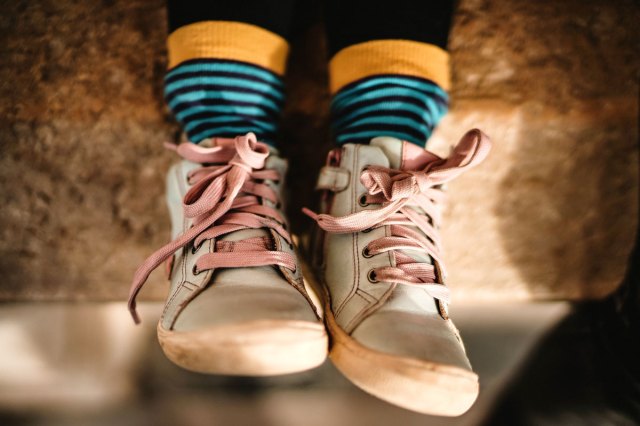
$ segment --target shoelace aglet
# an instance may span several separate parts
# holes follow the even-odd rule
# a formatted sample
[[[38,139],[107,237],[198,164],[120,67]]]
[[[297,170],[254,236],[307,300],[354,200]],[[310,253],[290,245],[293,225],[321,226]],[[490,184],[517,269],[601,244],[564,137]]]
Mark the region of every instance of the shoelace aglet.
[[[308,216],[312,219],[316,221],[320,220],[319,219],[319,215],[311,210],[305,207],[303,207],[302,210],[303,213]]]
[[[135,304],[133,304],[129,306],[129,312],[136,326],[137,325],[141,324],[141,319],[137,311]]]
[[[164,142],[163,144],[166,149],[173,151],[177,151],[177,145],[173,143],[169,142]]]

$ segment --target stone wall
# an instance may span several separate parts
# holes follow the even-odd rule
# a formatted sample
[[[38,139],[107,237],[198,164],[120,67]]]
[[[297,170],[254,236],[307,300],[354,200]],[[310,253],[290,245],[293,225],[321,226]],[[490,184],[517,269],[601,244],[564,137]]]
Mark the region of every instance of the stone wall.
[[[471,126],[481,126],[494,140],[494,150],[486,164],[449,185],[450,205],[443,229],[452,289],[458,298],[546,299],[600,297],[615,288],[623,274],[638,218],[638,56],[640,11],[633,0],[597,1],[462,0],[456,18],[451,40],[453,83],[451,113],[439,128],[430,146],[442,154]],[[179,131],[162,102],[162,79],[165,68],[165,9],[161,1],[60,2],[43,0],[2,2],[0,20],[0,189],[3,203],[0,212],[0,300],[115,300],[125,298],[132,273],[142,259],[170,237],[163,197],[164,174],[173,157],[162,149],[162,141],[176,139]],[[298,213],[302,205],[313,205],[312,182],[330,144],[328,134],[325,56],[319,25],[295,43],[288,80],[290,88],[282,148],[291,158],[291,214],[294,230],[303,234],[311,224]],[[155,273],[143,295],[159,298],[167,291],[161,273]]]

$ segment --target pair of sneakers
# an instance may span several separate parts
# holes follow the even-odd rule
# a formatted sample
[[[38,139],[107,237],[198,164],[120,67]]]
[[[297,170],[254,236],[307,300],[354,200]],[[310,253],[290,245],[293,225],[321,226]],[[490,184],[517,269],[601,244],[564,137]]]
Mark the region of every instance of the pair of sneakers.
[[[485,159],[491,145],[487,137],[477,129],[466,133],[446,160],[411,143],[388,137],[373,138],[369,145],[347,144],[330,152],[316,184],[321,194],[320,213],[304,210],[317,224],[309,245],[308,262],[303,262],[289,233],[284,212],[284,193],[287,164],[275,149],[257,141],[252,133],[232,139],[211,138],[198,145],[187,143],[172,147],[182,159],[170,169],[167,181],[167,195],[174,240],[151,255],[135,273],[128,306],[137,322],[134,299],[151,272],[164,262],[171,282],[169,296],[157,328],[159,341],[167,357],[185,369],[207,373],[262,376],[298,372],[321,365],[328,353],[337,368],[358,387],[382,399],[413,411],[438,415],[460,415],[468,409],[478,396],[478,378],[471,368],[458,332],[446,313],[449,296],[438,234],[443,198],[442,185]],[[322,309],[316,307],[305,286],[305,278],[321,301]]]

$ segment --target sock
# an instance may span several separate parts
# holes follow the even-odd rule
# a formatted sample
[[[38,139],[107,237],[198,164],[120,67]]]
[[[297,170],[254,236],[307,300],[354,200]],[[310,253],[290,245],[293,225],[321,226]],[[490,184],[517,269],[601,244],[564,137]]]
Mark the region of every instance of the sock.
[[[215,21],[204,21],[185,25],[172,32],[168,38],[169,68],[165,78],[165,100],[176,118],[182,125],[190,141],[196,143],[211,137],[232,137],[254,131],[260,141],[274,145],[284,98],[282,76],[284,72],[289,47],[287,41],[279,35],[255,25],[239,22]]]
[[[449,76],[448,53],[440,47],[426,43],[407,40],[375,40],[349,46],[337,52],[330,62],[330,88],[333,95],[331,106],[332,127],[336,143],[368,143],[371,138],[379,136],[395,137],[424,147],[435,127],[448,110],[448,98]]]
[[[336,141],[341,144],[346,142],[367,143],[373,136],[392,136],[423,146],[448,108],[449,70],[447,47],[455,0],[394,0],[392,4],[385,0],[326,0],[326,23],[329,51],[331,58],[329,65],[330,87],[332,95],[332,126]]]

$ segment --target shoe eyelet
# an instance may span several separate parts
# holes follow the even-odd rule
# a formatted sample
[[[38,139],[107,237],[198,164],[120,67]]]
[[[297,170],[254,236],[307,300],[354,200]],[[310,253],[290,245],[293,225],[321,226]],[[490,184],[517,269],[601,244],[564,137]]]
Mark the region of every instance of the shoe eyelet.
[[[362,256],[365,258],[372,258],[374,255],[370,253],[368,246],[365,246],[363,250],[362,251]]]
[[[192,273],[195,277],[196,276],[200,274],[200,272],[197,268],[197,266],[195,263],[192,268]]]
[[[191,252],[194,256],[195,255],[202,245],[202,243],[200,244],[196,246],[197,245],[192,245]]]
[[[369,281],[372,283],[378,283],[378,281],[376,277],[376,274],[374,269],[369,270],[369,271],[367,276]]]
[[[362,194],[359,198],[358,200],[358,204],[362,207],[366,207],[369,206],[369,203],[366,202],[366,194]]]

